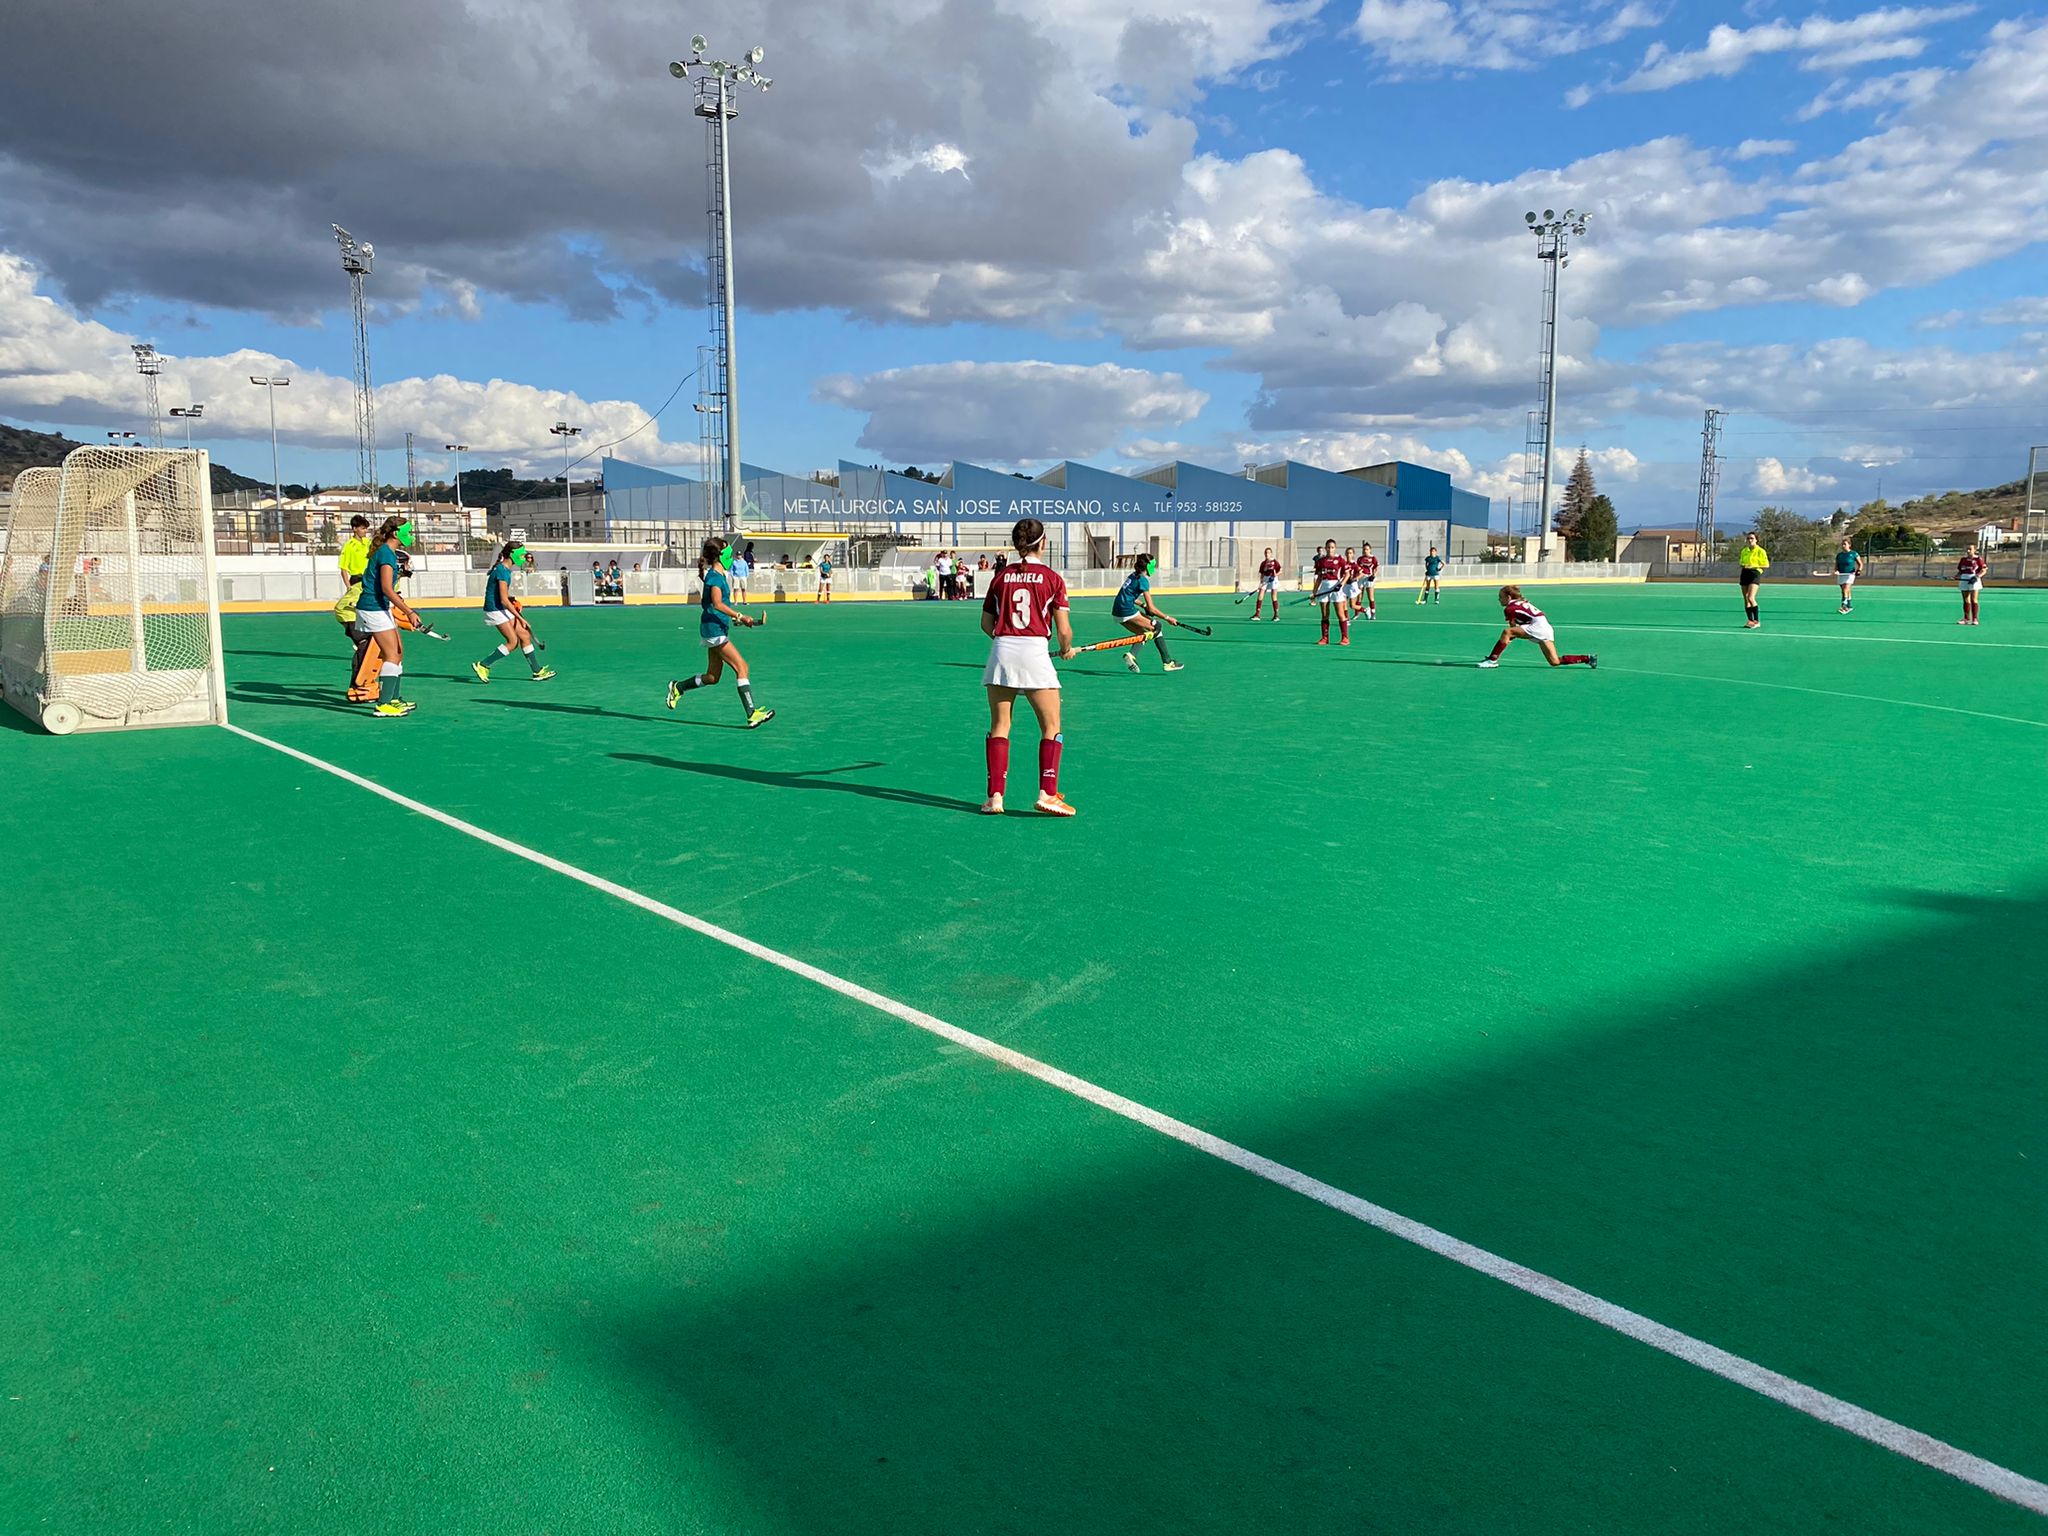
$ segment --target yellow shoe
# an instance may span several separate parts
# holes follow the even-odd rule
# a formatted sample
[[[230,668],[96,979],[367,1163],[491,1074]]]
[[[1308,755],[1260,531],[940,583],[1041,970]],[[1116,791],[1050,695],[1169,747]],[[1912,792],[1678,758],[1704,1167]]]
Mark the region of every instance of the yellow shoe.
[[[409,713],[411,707],[403,702],[393,701],[376,704],[372,712],[375,716],[385,718],[399,718]]]
[[[746,728],[751,729],[758,727],[774,717],[775,711],[758,707],[751,711],[747,719]]]
[[[474,661],[470,665],[473,673],[479,682],[488,682],[490,678],[489,670],[482,662]]]

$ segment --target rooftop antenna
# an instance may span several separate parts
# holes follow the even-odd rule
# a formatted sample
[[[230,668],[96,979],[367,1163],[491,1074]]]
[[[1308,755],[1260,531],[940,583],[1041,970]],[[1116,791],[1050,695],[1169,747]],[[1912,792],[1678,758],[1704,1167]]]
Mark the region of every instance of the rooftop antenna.
[[[375,249],[370,242],[359,240],[338,224],[331,226],[340,248],[342,268],[350,280],[353,330],[355,412],[358,456],[358,478],[373,506],[379,502],[373,387],[370,368],[365,300],[365,280],[371,272]]]

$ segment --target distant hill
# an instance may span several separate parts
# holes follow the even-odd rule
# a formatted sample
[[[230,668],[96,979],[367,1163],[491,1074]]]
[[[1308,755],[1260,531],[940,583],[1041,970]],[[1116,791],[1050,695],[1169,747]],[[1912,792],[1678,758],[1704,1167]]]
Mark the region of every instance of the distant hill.
[[[56,467],[71,450],[83,445],[60,434],[38,432],[0,422],[0,490],[11,487],[15,475],[28,467]],[[216,462],[211,465],[212,490],[216,496],[234,492],[268,492],[271,482],[235,474]],[[287,496],[304,496],[308,487],[288,483],[282,488]]]
[[[2006,484],[1971,491],[1949,491],[1912,500],[1888,508],[1877,502],[1855,509],[1858,521],[1903,522],[1924,533],[1937,536],[1971,531],[1993,523],[2005,528],[2024,514],[2025,481],[2017,480]]]

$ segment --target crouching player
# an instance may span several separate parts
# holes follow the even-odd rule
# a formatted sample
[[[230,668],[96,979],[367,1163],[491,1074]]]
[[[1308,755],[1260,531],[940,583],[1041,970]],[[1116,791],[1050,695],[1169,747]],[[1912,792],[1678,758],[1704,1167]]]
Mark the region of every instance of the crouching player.
[[[1038,811],[1061,817],[1077,814],[1058,791],[1058,778],[1062,748],[1059,676],[1051,664],[1048,641],[1057,632],[1062,660],[1075,655],[1066,588],[1061,574],[1040,562],[1046,532],[1041,521],[1027,517],[1014,524],[1010,540],[1020,559],[995,573],[983,602],[982,628],[992,643],[983,678],[990,712],[990,726],[985,741],[987,795],[982,814],[1003,815],[1014,701],[1021,692],[1031,706],[1040,727]]]
[[[535,636],[523,617],[523,606],[512,590],[513,569],[526,566],[531,557],[517,540],[504,544],[487,576],[483,618],[503,639],[481,659],[472,663],[472,671],[480,682],[489,682],[491,666],[519,650],[529,664],[533,681],[546,680],[556,675],[553,669],[542,664],[537,656]]]
[[[1112,615],[1131,634],[1148,637],[1157,650],[1167,672],[1183,670],[1184,664],[1173,659],[1168,652],[1163,633],[1167,616],[1155,606],[1150,596],[1150,578],[1156,571],[1156,560],[1148,554],[1138,554],[1133,559],[1132,569],[1112,601]],[[1128,669],[1134,673],[1141,670],[1134,651],[1126,651],[1124,659]]]
[[[1477,664],[1482,668],[1497,668],[1502,654],[1512,639],[1519,638],[1537,642],[1549,666],[1580,665],[1597,668],[1597,656],[1590,654],[1560,655],[1556,647],[1554,633],[1546,616],[1525,598],[1518,586],[1510,585],[1501,588],[1498,594],[1507,624],[1489,656]]]

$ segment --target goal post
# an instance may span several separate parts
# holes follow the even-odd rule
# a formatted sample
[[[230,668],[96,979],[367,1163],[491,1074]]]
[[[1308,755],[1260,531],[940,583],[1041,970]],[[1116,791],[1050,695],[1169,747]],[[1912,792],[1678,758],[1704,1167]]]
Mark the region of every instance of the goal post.
[[[54,733],[227,721],[208,455],[202,451],[83,446],[67,455],[61,467],[30,469],[18,475],[0,563],[0,688],[8,704]]]

